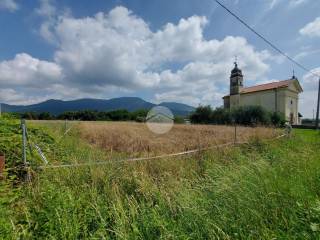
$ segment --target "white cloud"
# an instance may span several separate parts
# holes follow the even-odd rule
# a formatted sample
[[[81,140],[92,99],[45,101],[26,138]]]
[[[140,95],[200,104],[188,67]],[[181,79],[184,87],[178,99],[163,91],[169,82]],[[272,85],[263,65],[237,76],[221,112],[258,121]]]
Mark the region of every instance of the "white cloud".
[[[302,4],[306,4],[309,0],[267,0],[268,7],[269,9],[267,10],[271,10],[273,9],[281,3],[285,8],[286,8],[290,7],[288,8],[292,9],[302,5]]]
[[[16,11],[19,7],[17,3],[16,4],[15,0],[0,0],[0,9],[8,10],[8,11],[12,12]]]
[[[318,82],[320,74],[320,67],[318,68],[312,69],[310,73],[305,74],[302,79],[302,83],[303,83],[304,90],[309,91],[314,89],[318,89]]]
[[[26,53],[22,53],[16,55],[14,59],[8,61],[4,61],[0,62],[0,87],[29,87],[36,88],[40,89],[47,85],[61,80],[61,67],[54,63],[46,61],[42,61],[32,57]]]
[[[297,7],[308,2],[310,0],[290,0],[289,5],[291,7]]]
[[[131,87],[143,85],[148,86],[155,84],[149,80],[155,80],[153,75],[149,72],[144,70],[149,67],[153,60],[150,47],[147,46],[146,42],[152,34],[147,25],[143,20],[134,16],[125,8],[121,7],[117,7],[108,14],[98,13],[94,17],[78,19],[67,17],[62,18],[61,22],[56,26],[55,33],[60,43],[59,49],[55,54],[55,61],[64,67],[64,71],[67,77],[72,83],[86,87],[111,85],[123,87]]]
[[[301,112],[304,117],[311,118],[311,113],[316,109],[317,103],[318,85],[319,77],[316,76],[320,76],[320,67],[311,70],[312,73],[308,73],[304,75],[301,81],[302,86],[304,91],[301,95],[300,98],[300,108],[299,108]]]
[[[270,4],[269,2],[269,8],[270,10],[274,8],[280,1],[278,0],[269,0]]]
[[[299,31],[301,35],[303,35],[311,37],[320,37],[320,16],[313,21],[304,26],[300,31]]]
[[[301,61],[300,60],[310,56],[316,54],[320,53],[320,49],[315,49],[305,48],[307,49],[302,49],[300,53],[299,53],[293,58],[297,61]]]
[[[54,4],[54,0],[39,0],[40,5],[39,8],[35,8],[35,13],[43,19],[43,21],[40,26],[39,29],[39,34],[46,40],[52,44],[56,44],[57,39],[55,37],[53,33],[54,29],[53,29],[60,19],[59,12],[55,6]],[[70,13],[69,9],[67,9],[61,14],[68,16]]]
[[[275,61],[274,57],[267,51],[258,51],[242,37],[229,36],[221,40],[207,40],[204,36],[204,29],[209,24],[206,17],[194,16],[180,20],[177,24],[167,23],[160,29],[152,31],[147,23],[124,7],[117,7],[107,13],[98,13],[92,17],[76,18],[69,15],[57,15],[55,8],[47,6],[50,2],[42,1],[43,5],[36,11],[40,16],[53,16],[49,27],[45,27],[43,37],[55,43],[57,47],[54,57],[54,62],[47,62],[36,59],[28,55],[17,55],[13,60],[0,63],[0,85],[11,87],[13,83],[42,86],[45,96],[50,96],[76,98],[87,96],[108,98],[111,94],[131,91],[131,95],[138,91],[143,91],[153,94],[156,101],[169,100],[183,101],[195,105],[199,103],[206,104],[221,105],[222,101],[221,97],[228,92],[229,76],[234,56],[237,55],[245,76],[245,82],[257,80],[270,69],[266,61]],[[44,71],[31,66],[42,64]],[[27,61],[31,62],[22,67],[17,63]],[[12,83],[7,86],[6,79],[10,79]],[[72,89],[65,94],[62,89]],[[53,90],[59,92],[53,94]]]
[[[127,9],[123,7],[118,7],[106,14],[99,13],[92,17],[78,19],[70,17],[63,17],[60,22],[56,25],[54,33],[60,44],[55,56],[55,61],[62,66],[65,75],[72,85],[81,88],[85,91],[91,91],[97,87],[101,89],[110,86],[115,86],[127,89],[150,89],[150,91],[177,92],[177,88],[182,87],[192,89],[201,82],[206,85],[210,84],[223,86],[228,84],[228,74],[231,69],[234,56],[238,55],[247,78],[254,80],[268,70],[268,65],[263,61],[272,57],[267,51],[258,52],[241,37],[227,37],[222,40],[206,40],[203,36],[203,31],[208,22],[205,17],[193,16],[187,19],[181,19],[178,24],[168,23],[161,29],[155,32],[151,31],[147,23],[140,18],[134,15]],[[164,67],[172,63],[179,64],[181,68],[174,72]],[[206,86],[201,92],[195,92],[192,98],[202,101],[195,95],[205,96],[204,91],[209,91]]]
[[[32,104],[47,100],[48,98],[48,96],[44,96],[40,97],[36,95],[30,95],[30,92],[26,93],[23,89],[17,89],[7,88],[5,89],[0,89],[0,103],[8,103],[18,105],[22,104],[25,105]],[[34,94],[37,92],[31,92]]]
[[[55,6],[53,4],[51,0],[39,0],[40,4],[40,7],[35,10],[36,13],[41,16],[48,17],[53,17],[55,16],[57,11]]]

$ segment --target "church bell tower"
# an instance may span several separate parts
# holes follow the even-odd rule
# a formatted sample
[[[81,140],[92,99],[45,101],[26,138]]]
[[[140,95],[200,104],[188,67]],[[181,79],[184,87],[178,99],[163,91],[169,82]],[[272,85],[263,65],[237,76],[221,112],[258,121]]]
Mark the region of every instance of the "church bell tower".
[[[237,62],[234,62],[235,67],[234,68],[231,72],[230,81],[230,96],[233,95],[240,94],[243,86],[243,75],[241,69],[238,68]]]

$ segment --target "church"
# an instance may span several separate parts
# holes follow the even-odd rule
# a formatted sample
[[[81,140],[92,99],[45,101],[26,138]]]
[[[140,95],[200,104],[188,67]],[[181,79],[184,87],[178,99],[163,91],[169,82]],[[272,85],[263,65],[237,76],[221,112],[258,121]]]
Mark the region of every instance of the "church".
[[[235,68],[231,71],[230,82],[230,94],[223,97],[224,104],[224,108],[228,108],[228,109],[236,107],[241,106],[257,105],[262,107],[271,112],[277,112],[281,113],[290,124],[300,124],[300,118],[301,116],[298,110],[298,106],[299,94],[303,91],[301,86],[297,78],[293,75],[291,79],[264,84],[248,87],[243,87],[243,75],[241,69],[239,69],[237,64],[235,61]]]

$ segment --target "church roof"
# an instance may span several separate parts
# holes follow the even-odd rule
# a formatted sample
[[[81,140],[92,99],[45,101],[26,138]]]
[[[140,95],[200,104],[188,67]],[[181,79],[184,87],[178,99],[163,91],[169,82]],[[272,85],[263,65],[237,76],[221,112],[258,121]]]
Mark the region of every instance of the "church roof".
[[[293,79],[291,79],[274,82],[258,85],[250,87],[242,88],[241,93],[242,94],[243,94],[262,91],[275,89],[289,87],[290,83],[295,82],[297,82],[299,88],[302,92],[302,89],[300,85],[298,80],[295,78]],[[223,97],[229,97],[229,95],[225,96]]]
[[[260,91],[268,90],[277,88],[288,87],[292,79],[288,80],[286,80],[275,82],[268,83],[254,86],[250,87],[243,88],[241,92],[242,93],[248,93]]]

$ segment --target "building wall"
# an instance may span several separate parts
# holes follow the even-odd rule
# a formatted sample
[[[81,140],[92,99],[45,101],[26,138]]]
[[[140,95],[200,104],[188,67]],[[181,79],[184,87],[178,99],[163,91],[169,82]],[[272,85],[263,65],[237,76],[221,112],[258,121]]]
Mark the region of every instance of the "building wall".
[[[298,112],[298,94],[292,91],[288,90],[287,92],[286,90],[285,103],[285,116],[287,121],[290,121],[291,117],[290,118],[291,112],[293,115],[293,121],[296,125],[297,124],[299,123]]]
[[[225,102],[226,105],[230,104],[230,107],[254,105],[262,106],[269,111],[274,112],[278,112],[283,113],[287,121],[290,121],[290,116],[292,112],[293,118],[293,124],[299,124],[298,113],[298,92],[294,91],[289,88],[283,88],[281,89],[275,89],[263,91],[244,94],[238,95],[231,95],[229,102],[227,99]]]
[[[241,102],[239,101],[241,101],[240,94],[233,94],[235,95],[230,95],[229,102],[230,100],[230,105],[231,109],[232,107],[236,107],[240,106]]]
[[[223,98],[224,104],[224,108],[230,108],[230,100],[229,96],[227,96]]]
[[[285,95],[284,91],[278,89],[276,90],[271,90],[256,92],[244,94],[241,95],[240,105],[242,106],[251,105],[256,105],[261,106],[268,110],[269,111],[275,112],[276,111],[283,112],[285,111],[285,107],[283,103],[285,99]]]
[[[284,89],[277,89],[277,93],[278,105],[277,104],[278,108],[277,111],[285,115],[283,116],[286,116],[286,110],[285,106],[286,96],[287,89],[283,88]]]

